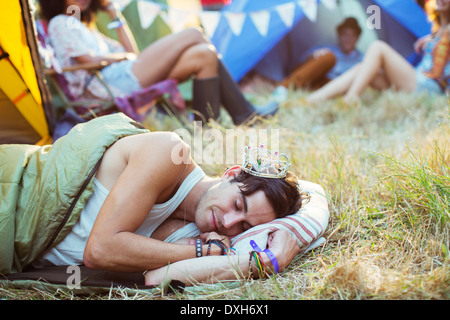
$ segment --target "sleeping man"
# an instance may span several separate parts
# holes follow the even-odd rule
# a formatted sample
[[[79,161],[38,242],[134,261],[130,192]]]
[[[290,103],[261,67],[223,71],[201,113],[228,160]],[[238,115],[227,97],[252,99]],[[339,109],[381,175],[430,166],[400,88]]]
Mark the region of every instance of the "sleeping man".
[[[223,279],[233,279],[263,272],[269,274],[283,270],[297,254],[319,238],[327,225],[328,210],[323,199],[315,217],[313,213],[301,213],[304,194],[299,188],[298,180],[290,171],[287,157],[259,148],[246,149],[244,165],[230,168],[219,178],[208,177],[192,160],[188,146],[174,133],[148,132],[120,113],[98,118],[77,126],[66,136],[58,140],[54,145],[42,147],[9,145],[0,147],[0,155],[6,164],[18,163],[1,169],[2,183],[8,184],[5,195],[16,203],[1,212],[4,221],[14,220],[15,230],[0,230],[0,238],[10,238],[2,253],[5,259],[0,266],[0,272],[6,274],[21,271],[29,265],[34,267],[80,265],[96,269],[124,272],[146,271],[146,285],[161,283],[170,263],[170,278],[188,282],[192,281],[211,282]],[[251,251],[245,247],[251,243]],[[192,274],[185,274],[188,268]]]

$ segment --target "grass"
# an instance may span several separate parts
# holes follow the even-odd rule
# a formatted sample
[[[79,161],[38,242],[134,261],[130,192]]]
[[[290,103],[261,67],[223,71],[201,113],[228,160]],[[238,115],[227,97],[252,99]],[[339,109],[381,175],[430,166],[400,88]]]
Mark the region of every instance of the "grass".
[[[284,272],[270,279],[255,280],[232,286],[227,285],[217,286],[197,285],[178,295],[152,297],[144,293],[129,294],[116,289],[107,295],[91,297],[97,299],[283,299],[307,300],[328,299],[337,300],[368,299],[450,299],[449,237],[450,215],[450,150],[449,103],[446,97],[419,96],[387,91],[381,94],[369,90],[363,95],[361,106],[353,108],[346,106],[338,99],[314,107],[304,104],[305,91],[290,91],[289,99],[275,116],[254,124],[252,128],[280,128],[280,150],[290,156],[294,172],[302,179],[320,183],[326,191],[329,200],[330,220],[325,236],[328,244],[296,258]],[[22,291],[0,287],[0,296],[9,299],[76,299],[80,297],[59,294],[51,295],[36,291]],[[160,121],[152,114],[145,123],[151,130],[175,130],[178,123],[172,119]],[[224,113],[221,121],[211,123],[205,128],[214,128],[223,132],[233,125]],[[223,165],[203,165],[207,174],[216,175],[222,173]],[[263,94],[257,102],[264,102],[267,97]]]

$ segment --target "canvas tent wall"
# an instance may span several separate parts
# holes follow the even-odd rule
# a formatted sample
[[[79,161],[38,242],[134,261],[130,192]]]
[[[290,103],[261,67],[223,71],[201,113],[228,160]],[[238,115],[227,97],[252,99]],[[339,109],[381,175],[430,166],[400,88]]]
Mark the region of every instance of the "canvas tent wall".
[[[34,30],[33,20],[30,10],[30,3],[26,0],[1,0],[0,21],[0,46],[1,50],[0,69],[0,143],[26,143],[33,144],[50,141],[52,126],[52,114],[49,102],[49,98],[40,67],[40,63]]]
[[[346,17],[355,16],[363,30],[359,44],[359,49],[365,50],[374,39],[380,39],[386,41],[406,58],[410,57],[413,52],[413,43],[417,38],[430,33],[431,26],[422,8],[413,0],[260,0],[256,1],[248,0],[235,0],[221,11],[222,16],[219,21],[212,38],[214,44],[223,57],[224,62],[229,69],[235,80],[239,80],[249,71],[256,67],[259,72],[275,80],[280,80],[296,65],[301,54],[313,46],[336,43],[335,27]],[[373,29],[367,28],[367,21],[374,12],[367,10],[370,5],[380,9],[380,27]],[[263,20],[268,21],[267,27],[263,25]]]

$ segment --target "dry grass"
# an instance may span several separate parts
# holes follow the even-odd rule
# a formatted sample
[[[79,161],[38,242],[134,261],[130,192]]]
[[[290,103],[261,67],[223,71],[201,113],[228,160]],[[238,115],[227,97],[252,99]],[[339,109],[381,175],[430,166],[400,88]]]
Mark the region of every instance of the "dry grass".
[[[297,258],[284,273],[268,280],[247,282],[236,288],[216,290],[206,287],[185,294],[182,298],[208,299],[212,298],[229,299],[450,299],[449,250],[450,197],[449,106],[446,97],[417,96],[387,91],[381,94],[368,90],[358,108],[350,108],[338,99],[314,107],[303,104],[305,92],[290,92],[290,97],[276,116],[253,126],[257,128],[279,128],[281,132],[280,150],[288,153],[294,165],[293,171],[303,179],[320,183],[328,193],[331,217],[329,227],[325,235],[328,241],[326,246]],[[212,127],[224,130],[230,126],[225,118],[221,124],[213,123]],[[221,173],[209,167],[212,175]]]
[[[449,263],[450,184],[449,115],[450,106],[446,97],[415,96],[387,91],[382,94],[366,91],[359,108],[351,108],[336,100],[313,107],[303,104],[304,92],[290,92],[289,99],[274,117],[254,124],[252,128],[279,128],[281,132],[280,149],[290,155],[295,173],[303,179],[320,183],[327,192],[331,216],[328,230],[324,233],[328,244],[296,258],[284,272],[269,279],[246,282],[239,285],[206,286],[202,285],[187,289],[183,294],[168,297],[172,299],[336,299],[449,299],[450,270]],[[152,114],[146,123],[152,130],[175,130],[178,122],[169,119],[160,123]],[[150,299],[144,293],[131,296],[118,292],[98,299]],[[12,299],[30,294],[0,288],[0,296]],[[222,121],[208,126],[223,131],[233,126],[225,113]],[[204,165],[208,174],[221,174],[222,165]],[[34,298],[49,299],[44,294],[33,292]]]

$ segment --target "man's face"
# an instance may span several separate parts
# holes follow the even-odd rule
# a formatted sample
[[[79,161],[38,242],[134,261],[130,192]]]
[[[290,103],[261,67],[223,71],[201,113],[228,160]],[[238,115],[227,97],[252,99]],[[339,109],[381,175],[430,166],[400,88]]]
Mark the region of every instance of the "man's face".
[[[201,232],[209,232],[213,231],[219,234],[231,237],[235,236],[254,226],[274,220],[276,215],[271,205],[263,191],[257,191],[248,196],[244,196],[239,189],[239,184],[236,182],[231,183],[229,179],[224,179],[209,189],[203,196],[200,201],[195,214],[195,221],[198,227]]]
[[[338,34],[338,42],[339,46],[343,52],[348,54],[349,53],[354,50],[358,41],[359,37],[356,31],[351,28],[343,28]]]

